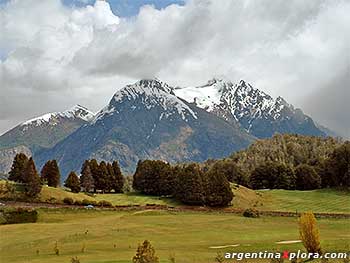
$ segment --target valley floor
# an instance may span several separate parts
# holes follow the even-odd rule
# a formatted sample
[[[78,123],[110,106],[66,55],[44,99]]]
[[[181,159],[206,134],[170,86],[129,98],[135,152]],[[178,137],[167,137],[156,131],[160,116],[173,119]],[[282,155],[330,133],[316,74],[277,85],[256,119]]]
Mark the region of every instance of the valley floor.
[[[185,263],[200,263],[213,262],[217,252],[253,252],[277,250],[292,250],[304,249],[300,243],[280,245],[275,243],[280,241],[299,240],[297,218],[269,217],[263,217],[255,219],[230,214],[214,213],[151,211],[147,210],[132,212],[60,209],[39,209],[39,222],[34,224],[0,225],[0,262],[31,262],[35,263],[58,262],[70,262],[71,258],[77,256],[81,263],[123,263],[130,262],[136,250],[137,244],[146,239],[150,240],[154,246],[162,262],[171,262],[168,257],[175,254],[176,262]],[[320,229],[322,245],[325,251],[348,251],[350,244],[350,221],[346,219],[318,219]],[[54,255],[54,248],[57,241],[60,256]],[[233,245],[240,245],[236,247],[229,247]]]

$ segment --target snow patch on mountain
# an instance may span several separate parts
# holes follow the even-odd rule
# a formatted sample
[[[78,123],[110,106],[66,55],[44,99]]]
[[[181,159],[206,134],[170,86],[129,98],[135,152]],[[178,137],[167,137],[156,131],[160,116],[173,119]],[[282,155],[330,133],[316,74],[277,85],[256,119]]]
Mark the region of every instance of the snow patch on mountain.
[[[66,111],[62,112],[58,112],[48,113],[38,117],[29,120],[22,123],[21,126],[27,126],[31,125],[38,126],[45,124],[53,125],[57,125],[60,118],[74,119],[77,118],[81,119],[88,122],[89,121],[94,117],[94,113],[90,111],[86,108],[80,105],[77,105]]]
[[[280,97],[274,99],[270,96],[262,91],[255,89],[248,83],[242,80],[237,85],[228,80],[214,78],[214,79],[208,81],[205,85],[197,87],[191,87],[179,88],[175,90],[176,95],[199,107],[211,112],[219,108],[230,111],[234,118],[238,121],[244,117],[248,117],[252,119],[267,117],[271,117],[274,119],[278,119],[281,115],[280,113],[284,107],[288,107],[292,108],[292,106],[287,103]]]

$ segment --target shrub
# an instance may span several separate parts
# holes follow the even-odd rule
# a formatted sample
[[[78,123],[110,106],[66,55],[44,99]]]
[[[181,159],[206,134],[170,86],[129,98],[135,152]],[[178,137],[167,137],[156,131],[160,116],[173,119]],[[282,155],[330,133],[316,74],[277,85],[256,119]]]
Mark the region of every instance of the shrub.
[[[71,259],[71,263],[80,263],[80,259],[79,261],[78,257],[75,257]]]
[[[313,213],[312,212],[309,212],[302,214],[299,219],[299,228],[300,238],[303,242],[304,246],[309,253],[321,253],[320,241],[319,232],[318,227],[317,229],[316,219]]]
[[[33,223],[37,222],[38,218],[38,212],[35,210],[19,208],[18,208],[14,210],[13,209],[9,210],[5,210],[2,212],[2,216],[4,220],[3,224],[10,224],[29,223]]]
[[[75,200],[74,203],[74,205],[81,206],[82,205],[82,201],[78,200]]]
[[[72,198],[68,197],[67,197],[63,199],[64,204],[71,205],[75,204],[74,203],[74,200]]]
[[[45,201],[48,203],[53,204],[61,203],[56,199],[57,198],[51,197]]]
[[[243,215],[244,217],[257,218],[259,217],[259,212],[257,210],[251,209],[246,209],[243,213]]]
[[[159,263],[159,259],[158,258],[155,254],[155,251],[151,244],[148,240],[145,240],[142,245],[139,245],[137,249],[136,254],[133,258],[132,261],[134,263]]]
[[[98,202],[91,200],[92,201],[85,199],[84,199],[81,201],[81,205],[95,205],[96,207],[97,203]]]
[[[108,201],[104,200],[102,200],[98,202],[97,205],[103,207],[113,207],[112,203]]]

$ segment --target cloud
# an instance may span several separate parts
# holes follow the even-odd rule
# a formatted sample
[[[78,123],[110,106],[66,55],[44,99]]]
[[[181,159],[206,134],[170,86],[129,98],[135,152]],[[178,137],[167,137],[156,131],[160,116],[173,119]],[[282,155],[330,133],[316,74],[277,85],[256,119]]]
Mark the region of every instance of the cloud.
[[[115,91],[127,83],[141,78],[157,77],[176,85],[199,85],[214,76],[225,76],[235,81],[243,78],[275,96],[282,95],[290,102],[316,117],[318,121],[345,134],[349,134],[348,128],[338,124],[345,121],[326,117],[322,101],[326,90],[339,94],[346,93],[347,85],[327,85],[349,70],[350,24],[350,2],[345,0],[295,0],[289,1],[277,0],[272,3],[267,0],[256,1],[246,0],[188,0],[184,6],[174,5],[158,10],[149,5],[143,6],[137,16],[130,18],[119,18],[113,14],[107,2],[98,1],[92,6],[68,8],[58,0],[39,1],[31,0],[11,1],[0,10],[1,23],[0,34],[6,36],[0,39],[0,50],[6,50],[7,58],[2,60],[0,70],[1,84],[0,111],[0,120],[18,120],[47,111],[64,109],[76,103],[82,103],[95,110],[101,108]],[[321,102],[309,103],[310,97]]]

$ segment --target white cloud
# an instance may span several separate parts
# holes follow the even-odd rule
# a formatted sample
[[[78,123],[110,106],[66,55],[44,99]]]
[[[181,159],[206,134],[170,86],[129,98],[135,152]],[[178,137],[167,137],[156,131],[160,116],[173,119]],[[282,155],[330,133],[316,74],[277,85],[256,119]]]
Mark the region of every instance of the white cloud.
[[[95,5],[74,9],[65,8],[59,0],[38,1],[34,0],[17,0],[0,9],[1,20],[0,35],[0,50],[9,50],[8,58],[1,63],[0,73],[1,79],[0,96],[0,120],[24,119],[40,112],[63,109],[77,103],[82,103],[96,110],[102,107],[115,91],[127,82],[146,77],[158,77],[177,85],[200,84],[215,75],[224,75],[234,80],[243,78],[275,96],[281,95],[298,106],[305,107],[318,119],[346,133],[350,128],[330,122],[318,110],[319,104],[310,103],[317,91],[326,88],[331,81],[349,72],[350,20],[350,2],[345,0],[292,0],[260,1],[238,0],[190,0],[183,6],[173,5],[159,11],[150,6],[144,6],[137,17],[122,20],[112,13],[107,2],[97,1]],[[349,106],[344,105],[344,111],[349,110]],[[335,86],[333,92],[341,92]]]

